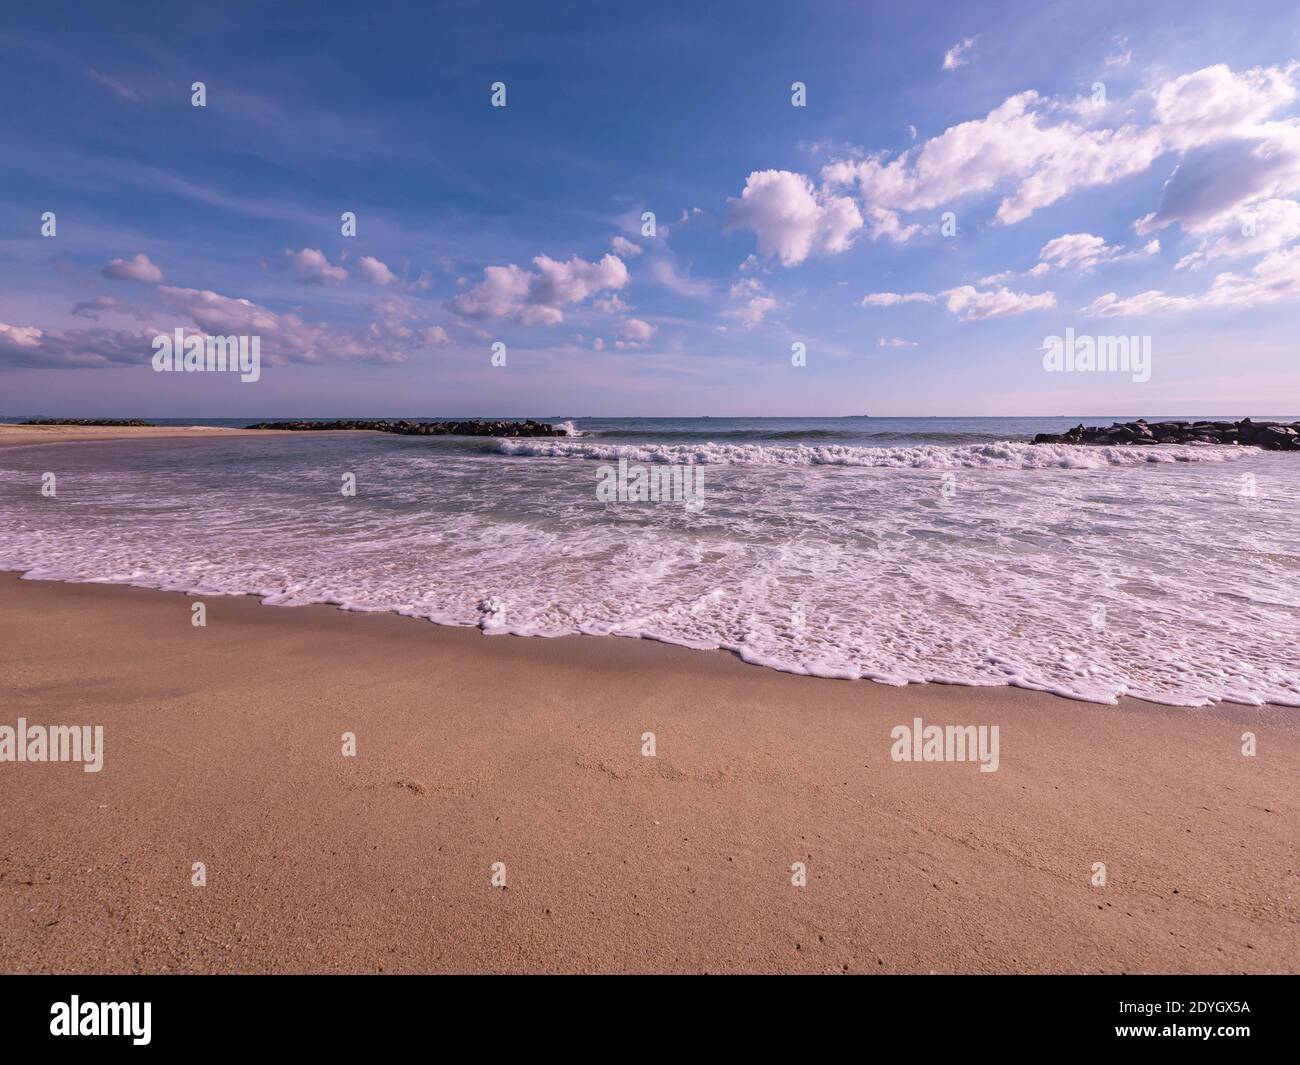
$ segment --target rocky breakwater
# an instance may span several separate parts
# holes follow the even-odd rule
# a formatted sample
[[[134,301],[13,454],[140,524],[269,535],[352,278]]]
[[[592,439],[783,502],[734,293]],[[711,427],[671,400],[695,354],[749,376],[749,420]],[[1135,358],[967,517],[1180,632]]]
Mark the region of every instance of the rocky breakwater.
[[[1108,428],[1079,425],[1062,434],[1039,433],[1033,440],[1034,444],[1122,445],[1193,444],[1199,443],[1252,446],[1268,450],[1300,451],[1300,422],[1256,422],[1248,418],[1239,421],[1166,421],[1150,423],[1142,419],[1132,422],[1115,423]]]
[[[246,429],[299,431],[358,430],[391,433],[402,435],[452,435],[494,437],[561,437],[569,435],[565,429],[532,420],[517,421],[476,419],[466,421],[350,420],[265,422],[248,425]]]

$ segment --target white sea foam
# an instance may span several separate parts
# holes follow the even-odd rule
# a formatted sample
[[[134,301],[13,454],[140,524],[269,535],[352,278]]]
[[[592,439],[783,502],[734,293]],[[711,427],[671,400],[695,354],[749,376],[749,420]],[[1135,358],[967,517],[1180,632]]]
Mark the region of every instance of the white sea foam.
[[[1222,462],[1239,458],[1246,452],[1238,447],[1207,445],[1087,446],[1009,442],[980,443],[952,447],[933,445],[876,448],[841,445],[778,445],[701,443],[697,444],[610,444],[594,442],[579,443],[555,438],[506,438],[498,441],[499,450],[506,455],[663,463],[728,464],[800,466],[824,465],[926,469],[1001,468],[1024,469],[1064,468],[1085,469],[1176,462]]]
[[[521,635],[616,634],[733,651],[746,660],[786,671],[897,684],[929,680],[978,685],[1014,684],[1106,703],[1124,694],[1192,706],[1220,699],[1300,705],[1296,647],[1300,632],[1300,534],[1294,520],[1300,473],[1295,457],[1237,448],[1061,448],[1013,444],[883,449],[692,445],[602,445],[593,441],[508,440],[498,454],[439,453],[401,438],[237,440],[222,445],[114,445],[118,451],[50,447],[0,451],[0,567],[47,579],[115,582],[212,594],[258,594],[270,605],[330,603]],[[597,502],[593,459],[712,462],[705,509]],[[333,469],[357,473],[358,495],[341,498]],[[59,469],[57,500],[39,496],[41,471]],[[1247,476],[1255,496],[1240,495]]]

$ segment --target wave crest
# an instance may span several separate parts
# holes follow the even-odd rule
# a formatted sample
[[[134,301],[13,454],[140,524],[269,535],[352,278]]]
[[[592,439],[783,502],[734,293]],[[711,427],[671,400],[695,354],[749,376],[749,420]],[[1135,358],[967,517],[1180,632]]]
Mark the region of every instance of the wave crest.
[[[497,441],[497,452],[507,455],[581,459],[588,460],[712,465],[845,466],[932,469],[980,468],[1074,468],[1085,469],[1177,462],[1222,462],[1241,457],[1244,452],[1240,447],[1207,445],[1093,446],[1024,443],[1007,441],[952,446],[928,445],[905,447],[860,447],[844,445],[798,445],[720,444],[712,441],[699,444],[609,444],[550,439],[508,438]]]

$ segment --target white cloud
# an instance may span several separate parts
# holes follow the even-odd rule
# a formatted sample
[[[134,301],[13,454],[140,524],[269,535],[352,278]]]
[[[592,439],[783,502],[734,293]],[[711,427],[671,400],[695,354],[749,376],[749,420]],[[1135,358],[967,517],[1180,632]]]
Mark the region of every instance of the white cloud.
[[[878,341],[878,346],[884,348],[900,348],[915,347],[919,345],[915,342],[900,338],[894,337],[892,338],[880,337]]]
[[[1273,122],[1261,125],[1257,136],[1239,138],[1188,152],[1164,186],[1159,209],[1138,220],[1134,230],[1143,236],[1176,222],[1186,232],[1195,234],[1221,227],[1223,218],[1234,215],[1241,219],[1264,201],[1300,194],[1300,125]]]
[[[1087,233],[1065,234],[1048,242],[1040,251],[1039,263],[1062,269],[1077,267],[1085,273],[1101,262],[1112,258],[1121,251],[1118,247],[1106,244],[1103,238]]]
[[[1221,258],[1238,258],[1268,252],[1285,246],[1300,238],[1300,203],[1293,200],[1266,199],[1239,213],[1234,210],[1212,218],[1188,230],[1203,237],[1200,247],[1177,261],[1175,269],[1198,269],[1211,260]]]
[[[855,202],[850,197],[829,195],[817,191],[806,176],[782,169],[751,172],[739,199],[729,199],[728,228],[752,230],[756,235],[759,255],[777,258],[786,267],[801,263],[814,253],[835,254],[843,252],[851,245],[853,236],[863,225],[863,218]]]
[[[230,335],[270,333],[279,329],[280,319],[275,313],[244,298],[232,298],[207,290],[163,286],[158,291],[164,303],[189,315],[198,327],[213,335]]]
[[[1025,273],[1027,277],[1040,278],[1054,270],[1074,269],[1081,273],[1090,273],[1098,264],[1130,260],[1151,256],[1160,252],[1160,241],[1152,239],[1139,249],[1125,252],[1123,246],[1107,244],[1102,237],[1086,233],[1064,234],[1047,242],[1040,251],[1037,263]],[[1015,272],[1008,270],[981,278],[978,284],[985,286],[1000,284],[1015,276]]]
[[[905,303],[918,302],[933,303],[937,298],[932,294],[920,292],[915,292],[904,294],[889,292],[868,294],[860,302],[860,306],[867,307],[887,307]]]
[[[869,225],[870,236],[875,240],[883,236],[896,243],[904,243],[923,228],[920,224],[903,224],[898,213],[875,205],[866,207],[866,215]]]
[[[1226,64],[1217,64],[1177,78],[1160,86],[1155,93],[1154,116],[1164,140],[1171,148],[1183,149],[1230,137],[1249,135],[1272,113],[1295,100],[1297,91],[1291,80],[1298,66],[1255,68],[1236,74]]]
[[[965,196],[987,193],[1009,182],[1015,186],[999,203],[996,218],[1005,225],[1020,221],[1078,188],[1105,183],[1146,169],[1161,150],[1157,133],[1127,125],[1117,130],[1092,129],[1060,116],[1053,103],[1028,90],[1008,99],[983,118],[958,124],[887,162],[881,154],[862,160],[839,160],[822,169],[822,177],[829,187],[856,187],[867,205],[903,212],[930,210]]]
[[[1224,308],[1245,309],[1270,303],[1300,299],[1300,245],[1269,253],[1245,276],[1227,272],[1217,275],[1209,289],[1200,294],[1181,296],[1170,295],[1159,290],[1150,290],[1123,299],[1113,292],[1099,296],[1084,310],[1085,314],[1102,317],[1133,316],[1165,312],[1177,312],[1207,308]]]
[[[976,39],[972,36],[954,45],[945,53],[942,65],[942,70],[953,70],[969,62],[964,56]]]
[[[1013,316],[1054,306],[1057,301],[1053,292],[1037,294],[1018,293],[1006,288],[982,291],[967,285],[943,291],[940,295],[945,298],[948,311],[967,321]]]
[[[138,253],[129,260],[119,258],[113,259],[103,267],[101,272],[103,276],[111,279],[128,280],[152,284],[162,283],[163,275],[160,269],[143,253]]]
[[[72,316],[94,319],[98,319],[100,313],[106,313],[110,312],[128,314],[137,317],[143,317],[137,309],[114,298],[100,295],[88,300],[76,302],[70,312]]]
[[[593,308],[602,313],[613,315],[623,314],[631,309],[618,293],[614,293],[608,296],[595,299],[592,304]]]
[[[327,284],[341,282],[347,278],[347,272],[343,267],[331,265],[324,253],[317,249],[304,248],[297,252],[286,249],[285,254],[289,257],[292,269],[300,281],[307,284]]]
[[[779,307],[779,302],[768,293],[760,281],[753,277],[746,277],[732,285],[729,293],[734,305],[721,313],[724,317],[737,321],[746,329],[755,328],[763,322],[767,314]]]
[[[614,343],[617,348],[643,347],[657,333],[657,327],[637,318],[628,318],[620,326],[619,335],[620,339]]]
[[[451,299],[449,306],[457,315],[472,319],[511,317],[526,325],[555,325],[563,321],[564,305],[580,303],[595,292],[622,289],[631,279],[621,258],[607,253],[600,261],[592,263],[575,256],[566,262],[556,261],[544,255],[534,257],[535,273],[514,265],[485,267],[483,282]]]
[[[639,256],[644,250],[641,246],[626,238],[620,235],[616,235],[613,239],[612,244],[612,249],[615,254],[625,259]]]
[[[296,313],[279,314],[247,299],[227,297],[212,291],[164,286],[157,290],[164,303],[173,310],[189,316],[202,331],[210,335],[256,335],[260,337],[263,358],[273,364],[284,361],[315,363],[332,360],[352,360],[389,363],[406,361],[409,350],[418,343],[411,330],[401,328],[400,313],[393,308],[383,311],[379,320],[365,327],[355,329],[305,321]]]
[[[392,272],[386,264],[376,258],[369,256],[364,256],[358,262],[357,267],[358,271],[367,281],[379,286],[384,286],[397,281],[397,275]]]
[[[15,326],[0,322],[0,366],[40,368],[102,368],[123,365],[146,364],[152,352],[151,343],[154,333],[106,330],[102,328],[63,330],[47,330],[34,326]]]
[[[165,286],[156,289],[163,306],[181,318],[151,322],[148,329],[135,332],[100,329],[70,330],[46,330],[33,326],[17,327],[0,324],[0,364],[42,367],[90,368],[147,363],[153,354],[152,338],[180,327],[189,336],[198,332],[215,336],[258,335],[264,362],[273,366],[285,362],[317,363],[332,360],[356,360],[387,363],[403,362],[411,350],[439,337],[437,327],[423,339],[404,327],[402,301],[389,305],[376,305],[380,318],[366,327],[354,328],[307,322],[295,313],[278,314],[247,299],[228,297],[212,291]]]

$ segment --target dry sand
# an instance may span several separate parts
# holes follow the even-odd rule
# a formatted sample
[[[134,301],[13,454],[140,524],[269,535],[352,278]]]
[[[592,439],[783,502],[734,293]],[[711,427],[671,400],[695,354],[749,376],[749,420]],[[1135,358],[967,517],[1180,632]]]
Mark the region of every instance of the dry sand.
[[[26,444],[129,439],[184,438],[222,437],[267,434],[273,430],[251,430],[204,426],[166,426],[156,427],[112,426],[28,425],[0,422],[0,446]]]
[[[791,676],[744,664],[732,656],[613,638],[496,638],[395,616],[262,606],[253,598],[207,598],[207,627],[190,625],[192,597],[123,587],[32,582],[0,574],[0,723],[104,724],[106,762],[98,775],[69,764],[0,764],[0,971],[47,972],[589,971],[938,972],[1299,971],[1300,711],[1285,708],[1192,710],[1129,702],[1108,708],[1015,689],[880,685]],[[927,723],[1000,725],[1000,768],[891,762],[889,730],[918,716]],[[1244,730],[1258,734],[1258,756],[1241,756]],[[791,885],[791,863],[807,863],[807,887]],[[1093,862],[1106,863],[1108,886],[1090,886]],[[207,887],[191,886],[192,863],[206,863]],[[342,733],[356,733],[357,757],[341,755]],[[656,733],[657,756],[641,755],[644,732]],[[504,891],[489,882],[496,862],[507,867]]]

